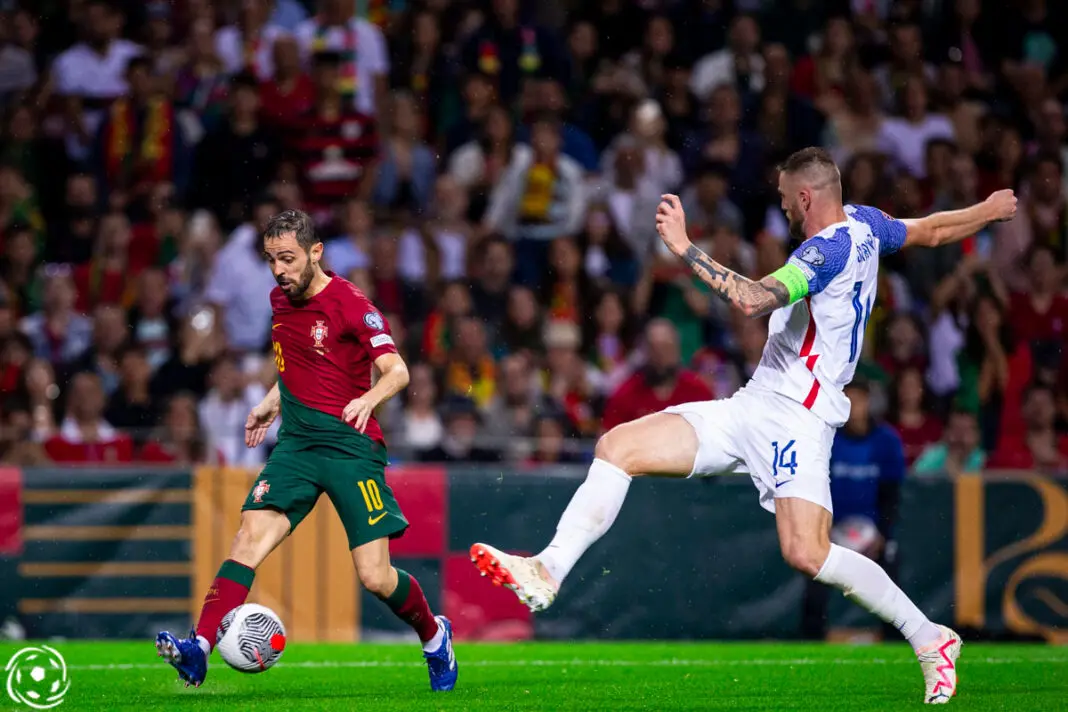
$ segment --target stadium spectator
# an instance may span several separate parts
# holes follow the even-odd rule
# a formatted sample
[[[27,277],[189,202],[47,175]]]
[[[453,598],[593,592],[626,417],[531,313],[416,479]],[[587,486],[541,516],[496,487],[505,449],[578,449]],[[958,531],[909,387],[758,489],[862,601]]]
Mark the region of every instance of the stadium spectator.
[[[942,423],[932,414],[930,405],[926,401],[926,388],[922,371],[914,367],[908,367],[897,374],[893,384],[887,421],[897,432],[903,444],[906,465],[911,466],[916,459],[930,444],[938,442],[941,438],[943,430]]]
[[[510,116],[504,106],[494,105],[488,109],[479,136],[461,145],[451,154],[448,164],[448,172],[470,195],[469,218],[475,221],[480,220],[485,212],[492,189],[503,178],[505,170],[513,158],[514,142],[514,127]]]
[[[506,315],[501,331],[501,342],[505,352],[510,354],[519,353],[534,355],[542,352],[542,329],[543,313],[533,291],[528,288],[514,285],[508,292]]]
[[[607,430],[617,425],[663,409],[669,406],[694,401],[711,400],[714,396],[705,383],[694,373],[681,366],[678,333],[669,320],[656,318],[647,326],[645,332],[645,343],[646,357],[643,365],[610,396],[605,404],[602,429]]]
[[[183,120],[188,124],[192,124],[194,133],[201,133],[215,129],[224,117],[228,93],[227,78],[224,64],[215,51],[213,20],[206,18],[199,18],[192,23],[189,33],[188,48],[183,65],[178,69],[175,80],[175,104],[182,112]]]
[[[88,156],[90,146],[106,116],[111,103],[126,96],[129,89],[127,81],[127,65],[133,58],[141,55],[144,49],[121,36],[126,17],[112,0],[89,0],[83,5],[85,41],[77,43],[56,57],[51,69],[55,91],[65,102],[67,152],[74,158],[83,159]]]
[[[144,350],[136,346],[131,346],[124,349],[118,357],[119,383],[110,397],[104,415],[107,422],[120,429],[142,435],[155,425],[157,416],[156,406],[151,396],[150,388],[151,368]]]
[[[145,349],[150,369],[154,372],[170,358],[175,335],[177,331],[177,321],[174,316],[173,300],[169,298],[166,272],[157,268],[145,269],[138,277],[135,301],[128,312],[129,338],[132,343]]]
[[[270,216],[278,211],[278,203],[271,197],[260,197],[254,205],[250,221],[243,223],[230,235],[228,243],[215,255],[214,266],[204,294],[205,299],[221,313],[229,346],[238,351],[259,352],[268,341],[271,321],[270,292],[276,285],[273,274],[263,258],[260,235]]]
[[[484,463],[500,461],[500,452],[491,446],[484,447],[477,444],[482,419],[474,402],[461,396],[453,396],[443,401],[443,415],[445,423],[445,431],[438,446],[422,452],[420,456],[421,461],[440,462],[465,462]]]
[[[1055,422],[1057,416],[1055,395],[1052,390],[1039,384],[1033,384],[1027,390],[1023,397],[1022,412],[1025,428],[1022,435],[1003,437],[987,463],[992,468],[1015,469],[1036,469],[1053,473],[1062,473],[1068,470],[1068,435],[1056,431]]]
[[[205,135],[197,147],[195,167],[196,180],[189,202],[209,209],[228,225],[238,225],[251,208],[255,197],[264,191],[275,177],[281,157],[281,146],[276,134],[261,122],[260,88],[253,74],[241,73],[230,81],[228,116]]]
[[[1011,294],[1008,310],[1014,336],[1021,342],[1029,344],[1034,351],[1050,345],[1056,349],[1059,344],[1063,344],[1068,333],[1068,297],[1061,290],[1063,276],[1056,263],[1053,248],[1044,244],[1038,244],[1032,249],[1028,258],[1027,275],[1028,290],[1021,292]]]
[[[25,316],[19,328],[28,336],[33,346],[35,355],[57,365],[70,362],[79,357],[89,346],[92,336],[92,324],[86,317],[73,311],[77,296],[69,265],[47,265],[44,271],[44,276],[41,311]]]
[[[986,455],[980,445],[979,429],[977,420],[974,414],[966,411],[956,410],[951,413],[941,441],[928,445],[914,462],[911,469],[913,475],[920,476],[943,475],[953,477],[980,473],[986,462]]]
[[[282,130],[291,126],[304,114],[313,108],[315,97],[315,84],[301,63],[300,48],[296,39],[290,35],[280,35],[274,40],[272,48],[274,69],[274,75],[260,85],[260,95],[264,120],[270,126]]]
[[[753,16],[740,14],[731,23],[726,47],[700,58],[694,65],[690,81],[691,90],[701,100],[709,99],[713,91],[724,85],[734,86],[744,93],[758,94],[763,91],[765,84],[763,56],[759,53],[760,43],[760,28]]]
[[[233,357],[224,356],[215,361],[209,378],[210,388],[197,407],[197,418],[202,435],[203,444],[209,453],[218,453],[222,461],[232,466],[257,466],[266,461],[267,447],[265,443],[250,449],[244,445],[244,427],[250,410],[261,401],[266,391],[259,383],[246,381]]]
[[[105,396],[100,377],[90,372],[79,372],[73,376],[67,398],[66,414],[61,423],[58,432],[44,443],[45,451],[53,462],[75,464],[126,463],[133,459],[134,450],[132,438],[118,431],[103,418]]]
[[[342,70],[345,60],[340,52],[317,52],[314,57],[315,102],[311,110],[302,115],[289,133],[288,151],[295,157],[304,197],[311,213],[321,226],[329,221],[333,204],[357,192],[362,197],[369,197],[374,189],[375,164],[379,148],[378,128],[371,115],[357,111],[344,93]]]
[[[534,465],[554,465],[580,462],[585,459],[582,453],[576,452],[568,447],[569,423],[564,419],[557,415],[546,413],[537,418],[534,428],[535,448],[527,463]]]
[[[345,275],[356,269],[366,269],[370,264],[370,244],[373,237],[374,215],[368,203],[362,199],[349,196],[339,208],[338,225],[340,229],[340,234],[326,241],[324,248],[324,259],[332,270],[339,274]]]
[[[419,456],[420,452],[432,450],[439,446],[443,436],[443,423],[436,409],[438,398],[438,392],[433,369],[424,363],[412,367],[405,406],[397,421],[391,429],[391,434],[398,436]]]
[[[446,397],[454,395],[470,398],[478,407],[484,407],[494,396],[497,381],[496,372],[496,364],[490,351],[484,326],[479,319],[469,316],[465,316],[458,319],[451,337],[452,347],[444,366],[444,386],[443,391]]]
[[[399,260],[401,275],[409,282],[425,281],[428,286],[434,285],[440,280],[458,280],[466,277],[468,257],[468,246],[473,240],[472,230],[465,219],[467,208],[467,194],[448,174],[438,176],[434,186],[434,198],[422,229],[409,228],[403,231],[400,237]]]
[[[500,444],[510,461],[520,461],[528,455],[531,449],[527,441],[532,433],[536,416],[544,404],[541,384],[533,370],[530,357],[523,352],[502,357],[498,370],[498,385],[494,396],[483,410],[485,440],[491,444]]]
[[[577,234],[581,226],[586,205],[583,171],[580,165],[569,157],[561,154],[561,125],[554,115],[543,114],[534,121],[531,131],[531,147],[520,146],[513,153],[504,175],[492,193],[484,224],[486,230],[498,232],[515,241],[517,280],[524,285],[537,286],[548,264],[548,246],[555,237]]]
[[[145,462],[190,465],[194,463],[225,464],[225,460],[218,451],[213,451],[205,436],[197,415],[197,397],[188,393],[178,393],[171,397],[167,402],[161,427],[157,429],[150,441],[141,450],[138,457]]]
[[[562,76],[566,70],[560,40],[544,28],[522,22],[518,0],[494,0],[490,9],[490,14],[480,28],[466,39],[460,51],[463,64],[471,72],[479,72],[495,79],[496,91],[502,100],[509,102],[518,96],[524,80],[534,75],[549,76]]]
[[[216,55],[221,59],[228,74],[233,75],[245,71],[249,72],[262,82],[274,75],[273,56],[273,42],[284,30],[270,24],[271,14],[271,0],[243,0],[237,22],[218,29],[214,35]]]
[[[162,364],[155,373],[151,385],[152,392],[156,398],[166,398],[180,391],[190,391],[200,396],[207,392],[208,379],[213,362],[224,350],[226,337],[213,310],[201,307],[185,318],[179,328],[177,340],[170,359]]]
[[[494,336],[500,333],[508,303],[508,292],[514,264],[512,249],[510,243],[500,238],[491,237],[479,244],[477,252],[481,259],[476,257],[468,261],[474,263],[470,293],[474,312],[483,322]],[[498,338],[494,338],[494,347],[498,352],[501,346]]]
[[[385,40],[379,28],[356,14],[354,0],[320,0],[318,15],[303,22],[296,29],[295,34],[306,58],[326,52],[331,53],[337,80],[337,97],[348,107],[362,115],[376,117],[383,121],[387,119],[384,104],[388,90],[389,58]]]
[[[412,95],[399,91],[393,93],[389,100],[390,113],[389,132],[384,138],[376,166],[373,199],[377,207],[385,211],[406,210],[417,216],[425,212],[430,201],[435,181],[436,165],[434,151],[421,139],[424,133],[423,120],[418,105]]]
[[[32,417],[28,403],[24,399],[9,398],[3,404],[0,414],[0,461],[16,466],[25,467],[37,467],[46,466],[51,462],[41,444],[35,436]]]
[[[130,59],[125,71],[128,93],[112,102],[96,136],[93,161],[98,185],[103,198],[113,200],[112,204],[145,200],[156,184],[163,182],[174,183],[182,193],[189,183],[190,158],[183,131],[178,124],[174,104],[156,88],[157,81],[152,77],[150,60],[142,55]]]

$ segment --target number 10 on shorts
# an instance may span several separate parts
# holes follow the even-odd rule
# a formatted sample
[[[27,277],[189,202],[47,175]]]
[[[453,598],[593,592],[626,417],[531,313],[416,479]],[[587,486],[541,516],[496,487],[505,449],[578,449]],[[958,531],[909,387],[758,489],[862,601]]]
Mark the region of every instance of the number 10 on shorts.
[[[384,509],[384,503],[377,482],[372,479],[364,481],[359,481],[358,485],[369,513]]]
[[[789,475],[793,477],[796,473],[797,464],[796,459],[796,451],[794,450],[795,440],[789,440],[780,449],[780,445],[779,441],[772,441],[774,452],[772,463],[773,477],[778,479],[780,467],[784,470],[789,470]]]

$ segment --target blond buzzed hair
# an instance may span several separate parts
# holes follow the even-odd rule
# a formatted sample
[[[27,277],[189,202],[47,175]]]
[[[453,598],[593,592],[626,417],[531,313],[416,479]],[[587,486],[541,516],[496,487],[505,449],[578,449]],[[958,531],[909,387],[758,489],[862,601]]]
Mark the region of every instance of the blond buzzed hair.
[[[842,193],[841,174],[834,160],[828,151],[819,147],[809,147],[798,151],[792,154],[778,166],[778,170],[783,173],[801,178],[814,191],[830,189],[840,200]]]

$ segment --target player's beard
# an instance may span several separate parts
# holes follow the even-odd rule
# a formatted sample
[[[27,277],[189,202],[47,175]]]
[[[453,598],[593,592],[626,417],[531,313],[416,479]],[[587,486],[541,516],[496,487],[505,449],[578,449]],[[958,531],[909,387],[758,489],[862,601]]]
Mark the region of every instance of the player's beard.
[[[311,260],[308,260],[305,267],[302,271],[298,280],[295,284],[295,289],[291,292],[287,291],[283,285],[283,291],[290,300],[302,300],[307,293],[314,278],[315,274],[314,266]],[[287,284],[293,284],[291,281]],[[284,283],[280,283],[280,287]]]
[[[792,211],[788,211],[787,214],[789,233],[792,242],[799,244],[805,240],[804,225],[804,220],[795,216]]]

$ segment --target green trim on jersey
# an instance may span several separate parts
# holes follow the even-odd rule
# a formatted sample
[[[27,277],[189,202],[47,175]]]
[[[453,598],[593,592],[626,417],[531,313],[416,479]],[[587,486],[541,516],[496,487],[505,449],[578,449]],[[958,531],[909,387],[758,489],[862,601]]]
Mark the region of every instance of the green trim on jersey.
[[[281,424],[278,447],[286,451],[313,451],[329,457],[366,457],[382,460],[384,468],[386,447],[338,418],[310,407],[299,401],[279,378],[278,384],[281,400]]]
[[[791,304],[796,302],[805,297],[809,294],[809,283],[807,278],[800,268],[795,265],[787,263],[769,276],[778,280],[788,289],[789,299]]]

